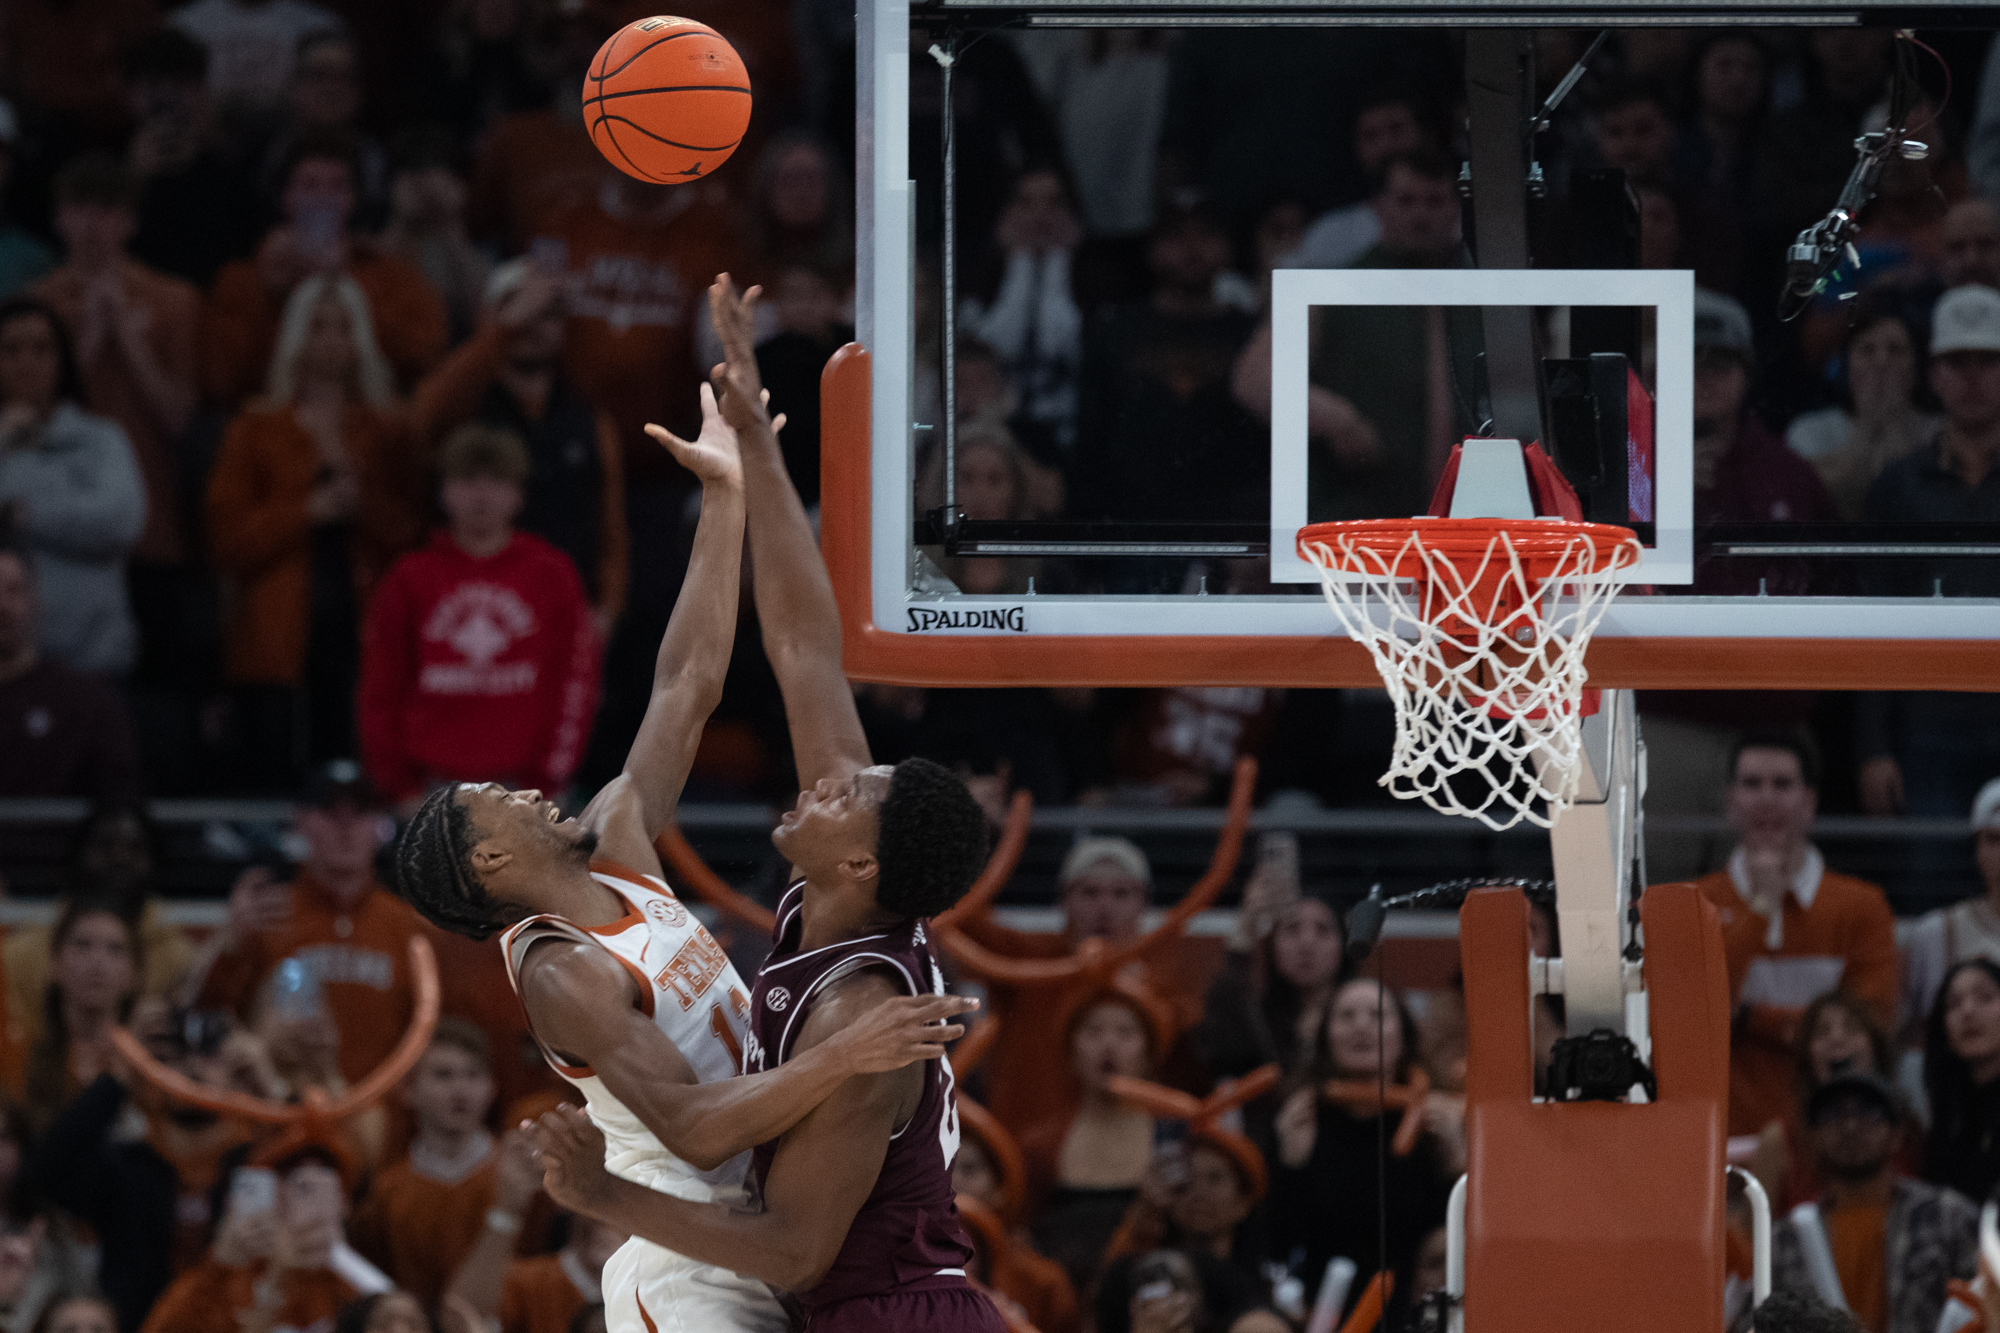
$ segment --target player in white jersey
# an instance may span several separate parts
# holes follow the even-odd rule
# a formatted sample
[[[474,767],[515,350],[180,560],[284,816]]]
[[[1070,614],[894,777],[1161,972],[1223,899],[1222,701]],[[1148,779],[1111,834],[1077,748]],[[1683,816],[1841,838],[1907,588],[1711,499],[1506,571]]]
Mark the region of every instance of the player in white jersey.
[[[749,1006],[746,988],[720,948],[663,883],[654,843],[677,803],[706,719],[718,700],[735,633],[744,525],[743,475],[736,440],[704,384],[702,435],[688,443],[653,425],[647,430],[702,482],[702,507],[688,571],[659,651],[652,697],[623,771],[579,815],[567,820],[540,792],[462,783],[433,793],[414,816],[397,849],[397,889],[434,924],[483,940],[504,927],[509,975],[547,1060],[582,1091],[606,1141],[606,1166],[620,1176],[687,1200],[741,1204],[750,1148],[787,1131],[852,1075],[884,1072],[939,1055],[963,1029],[947,1020],[971,1005],[954,997],[909,997],[848,1027],[830,1042],[767,1074],[737,1077]],[[787,1317],[765,1284],[635,1238],[607,1264],[603,1284],[609,1333],[781,1333]]]

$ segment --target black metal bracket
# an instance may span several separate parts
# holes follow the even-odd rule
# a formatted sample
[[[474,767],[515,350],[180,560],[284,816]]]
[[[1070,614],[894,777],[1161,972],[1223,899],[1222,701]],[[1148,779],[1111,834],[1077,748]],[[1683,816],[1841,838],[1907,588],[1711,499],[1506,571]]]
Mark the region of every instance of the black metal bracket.
[[[913,544],[943,546],[947,555],[963,557],[1052,557],[1093,558],[1161,557],[1198,558],[1259,558],[1269,556],[1269,525],[1249,522],[1178,521],[968,520],[958,515],[955,523],[947,523],[947,511],[940,507],[921,517],[913,530]]]
[[[1610,27],[1707,26],[1869,26],[1956,28],[1992,26],[1992,5],[1974,0],[1947,0],[1917,6],[1896,0],[1740,0],[1686,0],[1547,0],[1484,4],[1477,0],[1369,0],[1365,3],[1338,4],[1323,0],[912,0],[912,20],[922,24],[949,14],[979,27],[1198,27],[1319,26],[1484,28],[1568,26]]]
[[[1775,522],[1771,523],[1719,523],[1696,529],[1696,545],[1710,554],[1723,557],[1880,558],[2000,558],[2000,523]]]

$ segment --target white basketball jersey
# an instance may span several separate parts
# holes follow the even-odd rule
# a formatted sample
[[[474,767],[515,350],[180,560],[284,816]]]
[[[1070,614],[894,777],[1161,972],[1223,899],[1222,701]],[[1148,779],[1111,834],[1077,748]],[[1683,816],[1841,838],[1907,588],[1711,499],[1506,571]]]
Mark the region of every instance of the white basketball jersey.
[[[636,981],[641,1008],[677,1048],[702,1083],[735,1077],[740,1070],[749,1012],[748,993],[722,948],[658,877],[638,875],[610,861],[593,860],[589,873],[627,903],[626,917],[606,926],[584,928],[554,916],[536,916],[518,923],[502,936],[510,981],[519,997],[519,970],[531,945],[547,938],[601,946],[621,962]],[[616,1175],[687,1199],[735,1203],[742,1200],[750,1155],[747,1151],[709,1172],[699,1172],[670,1152],[635,1115],[607,1091],[591,1068],[568,1065],[536,1038],[549,1065],[584,1093],[591,1119],[606,1136],[606,1167]]]

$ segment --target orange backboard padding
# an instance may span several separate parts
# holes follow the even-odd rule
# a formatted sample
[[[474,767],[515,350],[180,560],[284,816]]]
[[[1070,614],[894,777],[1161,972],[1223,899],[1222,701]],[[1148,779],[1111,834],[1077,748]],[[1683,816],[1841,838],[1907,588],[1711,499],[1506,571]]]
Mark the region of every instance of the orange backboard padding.
[[[1720,1104],[1669,1100],[1644,1107],[1596,1102],[1535,1105],[1524,1101],[1472,1105],[1467,1114],[1468,1171],[1465,1333],[1720,1333],[1723,1326],[1723,1118]]]
[[[1692,883],[1655,885],[1643,894],[1640,905],[1646,951],[1643,966],[1648,995],[1652,1042],[1652,1063],[1662,1101],[1686,1098],[1709,1100],[1725,1106],[1728,1098],[1728,1057],[1731,1021],[1728,969],[1715,907]]]
[[[1469,1103],[1526,1103],[1533,1094],[1532,1030],[1529,979],[1529,908],[1524,894],[1518,888],[1481,888],[1469,893],[1460,910],[1460,947],[1467,1029],[1466,1095]]]
[[[917,686],[1260,686],[1272,688],[1379,688],[1381,683],[1365,650],[1330,625],[1326,637],[1264,636],[1216,637],[993,635],[922,636],[883,631],[873,623],[870,593],[870,354],[856,342],[835,353],[822,374],[822,547],[843,621],[845,671],[851,679]],[[1593,687],[1658,689],[1985,690],[2000,688],[2000,640],[1601,638],[1592,641],[1586,659]]]
[[[1689,884],[1650,890],[1642,900],[1653,1054],[1661,1098],[1651,1106],[1604,1103],[1533,1104],[1526,898],[1518,889],[1481,889],[1468,895],[1459,917],[1467,1023],[1467,1189],[1465,1327],[1468,1333],[1715,1333],[1722,1329],[1724,1137],[1727,1092],[1728,998],[1719,927],[1713,910]]]

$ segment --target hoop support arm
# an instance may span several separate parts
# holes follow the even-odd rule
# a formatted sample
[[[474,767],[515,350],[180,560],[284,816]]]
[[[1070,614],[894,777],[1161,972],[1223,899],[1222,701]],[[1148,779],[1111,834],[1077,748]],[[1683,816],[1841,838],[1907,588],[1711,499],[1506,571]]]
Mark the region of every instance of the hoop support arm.
[[[1630,691],[1603,691],[1598,713],[1582,720],[1577,797],[1551,822],[1550,841],[1556,884],[1556,913],[1563,943],[1563,987],[1567,1033],[1575,1037],[1603,1027],[1630,1037],[1645,1057],[1650,1044],[1644,1031],[1629,1031],[1624,951],[1632,941],[1627,909],[1641,887],[1632,883],[1635,861],[1643,855],[1640,798],[1641,753],[1634,697]]]
[[[415,993],[414,1013],[400,1042],[382,1064],[338,1098],[330,1099],[313,1089],[300,1104],[282,1104],[238,1092],[207,1087],[160,1063],[127,1027],[115,1027],[110,1034],[114,1046],[138,1076],[175,1100],[222,1114],[270,1124],[291,1124],[313,1114],[336,1122],[368,1108],[405,1076],[427,1049],[439,1016],[441,994],[434,952],[427,940],[417,934],[408,940],[408,956]]]

